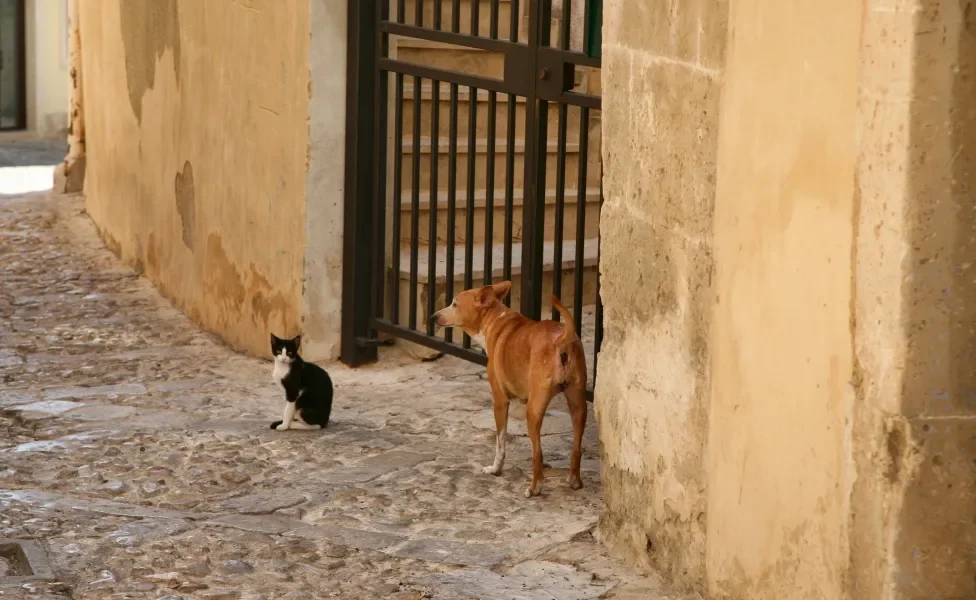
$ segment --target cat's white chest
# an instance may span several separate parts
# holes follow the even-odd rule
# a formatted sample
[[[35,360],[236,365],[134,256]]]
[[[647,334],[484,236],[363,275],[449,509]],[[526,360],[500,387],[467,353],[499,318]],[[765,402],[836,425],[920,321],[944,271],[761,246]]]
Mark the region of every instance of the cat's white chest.
[[[274,362],[273,376],[273,380],[279,385],[283,387],[282,381],[288,374],[290,365],[283,363],[279,361]]]

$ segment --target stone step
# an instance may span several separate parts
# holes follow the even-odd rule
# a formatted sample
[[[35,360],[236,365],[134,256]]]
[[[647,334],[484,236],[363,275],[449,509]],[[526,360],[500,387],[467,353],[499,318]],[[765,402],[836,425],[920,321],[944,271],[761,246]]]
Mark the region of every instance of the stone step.
[[[586,189],[585,203],[586,209],[584,229],[584,238],[594,238],[599,235],[600,195],[599,186]],[[573,188],[565,191],[563,214],[563,240],[576,239],[577,190]],[[486,194],[484,189],[475,191],[473,242],[482,244],[487,237],[485,225],[486,211]],[[492,238],[495,243],[503,243],[505,228],[505,210],[504,189],[494,192],[492,208],[493,221]],[[454,213],[455,243],[463,244],[466,239],[467,195],[465,191],[458,191]],[[447,191],[439,192],[436,207],[437,229],[437,241],[442,244],[447,242],[447,227],[450,217],[447,207]],[[426,192],[419,196],[418,239],[423,245],[429,243],[430,194]],[[517,188],[513,193],[512,227],[513,239],[517,241],[522,240],[522,224],[524,204],[523,190]],[[545,240],[555,240],[556,191],[550,188],[546,193]],[[410,227],[410,216],[412,212],[412,200],[409,191],[403,195],[401,206],[401,241],[408,245],[412,237]]]
[[[482,37],[491,37],[491,0],[479,0],[478,31],[473,31],[471,24],[471,0],[460,0],[460,21],[457,33]],[[496,37],[501,40],[510,40],[512,6],[510,0],[501,0],[499,4],[498,32]],[[523,43],[527,42],[529,21],[525,2],[520,6],[522,12],[517,18],[517,41]],[[562,18],[558,11],[554,11],[550,23],[550,46],[559,47],[561,40],[561,28]],[[423,13],[421,27],[434,29],[434,9],[437,0],[421,0]],[[442,30],[453,31],[453,9],[451,0],[441,0],[442,20]],[[403,23],[409,25],[417,25],[415,0],[408,0],[405,7]],[[428,42],[414,38],[394,36],[397,47],[424,47]],[[395,19],[395,2],[391,12],[391,18]],[[570,45],[574,50],[582,50],[577,45]]]
[[[441,28],[451,32],[454,12],[452,0],[406,0],[404,14],[406,24],[413,25],[417,24],[416,15],[417,1],[421,2],[422,12],[422,26],[431,28],[435,26],[434,19],[435,7],[439,1],[442,14]],[[498,34],[500,38],[508,39],[511,25],[512,4],[511,0],[499,0],[498,7]],[[488,36],[490,32],[492,0],[480,0],[478,4],[479,10],[479,19],[478,34],[482,36]],[[459,31],[465,34],[470,34],[472,30],[471,26],[472,0],[460,0],[459,5],[460,26]],[[392,2],[391,15],[396,12],[396,3]]]
[[[487,170],[488,145],[486,140],[480,139],[475,142],[475,189],[487,187]],[[505,185],[507,149],[504,140],[496,140],[494,156],[495,173],[492,188],[503,191]],[[430,189],[430,167],[432,156],[430,138],[420,138],[420,162],[419,185],[422,191]],[[565,187],[575,186],[578,180],[580,157],[578,144],[566,144]],[[405,138],[402,144],[402,166],[401,181],[403,190],[410,190],[413,177],[413,139]],[[448,190],[449,144],[448,139],[440,139],[438,146],[438,190]],[[457,190],[466,189],[468,173],[468,139],[459,139],[457,149]],[[586,187],[594,187],[599,185],[601,175],[600,166],[599,144],[591,144],[587,164]],[[547,188],[556,188],[557,163],[558,157],[556,140],[549,140],[547,147]],[[514,187],[523,188],[525,148],[523,140],[515,143],[514,166]],[[393,173],[391,163],[389,174]]]
[[[450,71],[499,79],[504,78],[504,55],[498,52],[487,51],[471,47],[400,36],[391,36],[391,47],[397,59],[408,63]],[[552,40],[557,40],[559,33],[559,21],[554,18],[551,30]],[[470,32],[470,25],[463,25],[462,33]],[[488,36],[488,29],[483,29],[482,36]],[[523,19],[523,31],[525,27],[525,20]],[[412,15],[408,23],[412,22]]]
[[[421,111],[421,135],[430,137],[432,120],[432,97],[433,85],[429,82],[422,84],[420,97]],[[470,105],[471,93],[468,87],[458,87],[457,131],[461,135],[467,135],[470,118]],[[438,133],[445,140],[450,132],[450,85],[442,83],[440,91]],[[404,84],[403,105],[403,130],[408,136],[413,132],[415,94],[411,78]],[[489,91],[479,89],[476,96],[476,108],[477,130],[480,137],[487,136],[489,117]],[[505,94],[496,94],[495,122],[497,138],[507,139],[509,96]],[[567,107],[567,141],[579,142],[580,120],[580,109],[574,106]],[[515,103],[516,139],[524,139],[526,123],[525,98],[517,95]],[[551,106],[547,116],[548,130],[548,139],[558,140],[559,110]],[[591,110],[590,117],[591,123],[599,119],[599,113]]]
[[[446,248],[442,246],[436,248],[436,277],[432,287],[428,279],[429,247],[421,246],[418,254],[417,285],[417,321],[419,330],[426,327],[428,294],[434,293],[437,308],[445,306],[448,301],[445,297],[446,269]],[[598,267],[598,239],[585,239],[581,268],[583,280],[583,305],[595,304]],[[565,306],[573,307],[573,293],[576,270],[575,241],[567,241],[562,244],[563,257],[561,263],[562,280],[561,291],[558,295]],[[401,323],[408,323],[410,290],[410,259],[409,246],[401,249],[400,263],[397,275],[400,303],[399,317]],[[548,314],[553,287],[554,259],[555,243],[546,241],[543,248],[544,280],[542,285],[544,314]],[[512,248],[512,308],[518,310],[520,306],[522,243],[513,243]],[[472,287],[479,287],[485,284],[484,258],[485,245],[477,244],[472,249]],[[453,294],[463,291],[465,256],[465,246],[456,246],[454,260],[455,270]],[[492,281],[497,282],[502,280],[503,247],[496,243],[492,248]]]
[[[504,75],[504,58],[502,54],[473,48],[409,38],[397,38],[396,56],[398,60],[412,64],[466,74],[501,79]]]

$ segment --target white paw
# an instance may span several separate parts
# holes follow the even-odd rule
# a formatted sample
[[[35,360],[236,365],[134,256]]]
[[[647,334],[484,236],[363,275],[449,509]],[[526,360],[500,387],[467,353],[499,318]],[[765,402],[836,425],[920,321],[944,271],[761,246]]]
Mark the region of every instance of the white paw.
[[[284,425],[286,424],[279,424],[276,428],[277,431],[285,431],[289,429],[291,427]]]
[[[497,466],[494,464],[482,467],[482,473],[492,475],[499,475],[502,471],[501,466]]]

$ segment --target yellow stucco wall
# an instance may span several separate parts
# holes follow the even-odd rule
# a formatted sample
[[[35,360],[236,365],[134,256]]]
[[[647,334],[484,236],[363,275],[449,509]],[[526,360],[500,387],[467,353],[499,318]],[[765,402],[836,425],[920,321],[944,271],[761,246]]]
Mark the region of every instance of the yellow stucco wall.
[[[976,477],[976,282],[971,271],[976,263],[976,36],[976,14],[970,3],[935,0],[674,0],[606,0],[604,32],[604,209],[600,220],[605,332],[596,389],[607,508],[600,535],[619,552],[715,599],[921,600],[976,597]]]
[[[308,108],[309,4],[301,0],[107,0],[79,3],[83,58],[88,164],[85,186],[88,210],[108,245],[126,261],[141,268],[161,291],[202,326],[217,333],[234,346],[258,354],[268,353],[268,331],[287,336],[299,332],[302,313],[302,283],[305,240],[305,191],[308,139]]]
[[[600,528],[606,541],[640,564],[659,570],[677,584],[699,587],[705,578],[707,480],[705,466],[709,396],[709,337],[713,291],[713,221],[720,97],[729,6],[728,0],[710,0],[668,3],[657,0],[606,0],[604,7],[602,90],[603,106],[604,203],[601,214],[601,273],[605,331],[596,380],[595,403],[602,449],[602,484],[608,507]]]
[[[729,41],[721,107],[715,221],[716,294],[711,339],[712,374],[708,446],[707,568],[710,592],[716,597],[780,600],[791,598],[842,598],[847,558],[848,498],[855,473],[850,462],[850,413],[853,406],[851,320],[855,142],[861,6],[846,0],[805,0],[797,1],[739,0],[731,4]]]

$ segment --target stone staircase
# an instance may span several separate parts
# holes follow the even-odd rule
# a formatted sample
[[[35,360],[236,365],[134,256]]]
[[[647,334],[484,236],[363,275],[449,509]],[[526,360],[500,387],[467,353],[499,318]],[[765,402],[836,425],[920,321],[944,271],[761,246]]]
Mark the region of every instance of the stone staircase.
[[[401,139],[402,163],[400,186],[400,261],[398,270],[401,323],[408,323],[410,290],[410,246],[412,229],[415,104],[420,104],[419,173],[417,327],[425,327],[427,298],[433,292],[438,308],[444,305],[448,240],[449,152],[451,125],[450,84],[439,84],[437,147],[437,194],[431,194],[433,84],[427,79],[415,90],[413,77],[405,77],[402,105],[403,126]],[[556,240],[556,219],[558,144],[558,108],[550,104],[548,122],[544,270],[544,306],[547,310],[555,270],[562,271],[561,298],[568,307],[572,305],[575,273],[578,266],[583,272],[584,305],[595,303],[600,203],[600,111],[591,111],[587,124],[589,141],[586,156],[580,154],[580,109],[568,107],[564,175],[565,187],[562,240]],[[497,93],[494,121],[494,178],[491,187],[487,179],[489,152],[489,92],[480,89],[473,97],[468,87],[458,88],[457,129],[457,174],[455,183],[454,240],[454,294],[463,289],[468,195],[468,166],[472,148],[470,144],[470,103],[475,102],[474,185],[474,222],[472,242],[473,283],[477,286],[485,282],[484,257],[490,250],[492,257],[491,280],[500,281],[502,276],[508,146],[509,95]],[[495,78],[503,77],[503,58],[500,54],[419,40],[400,38],[391,43],[391,54],[406,62]],[[518,307],[521,281],[522,221],[524,202],[525,98],[517,98],[515,106],[515,138],[513,158],[512,257],[513,307]],[[577,218],[580,164],[587,165],[582,206],[585,214],[583,264],[576,265]],[[414,1],[423,1],[425,27],[433,24],[435,0],[412,0],[406,3],[406,24],[414,24]],[[499,36],[508,39],[512,4],[510,0],[499,1]],[[430,218],[436,218],[436,281],[429,281],[430,240]],[[479,0],[480,35],[489,34],[491,1]],[[471,0],[461,0],[461,33],[470,33]],[[599,72],[578,74],[579,89],[593,91],[599,77]],[[488,188],[493,190],[491,244],[487,244]],[[444,29],[451,29],[451,0],[444,0],[441,6]],[[563,250],[559,266],[555,264],[555,249],[560,242]],[[521,14],[520,36],[524,42],[527,18]],[[552,40],[558,40],[559,20],[553,19]]]

